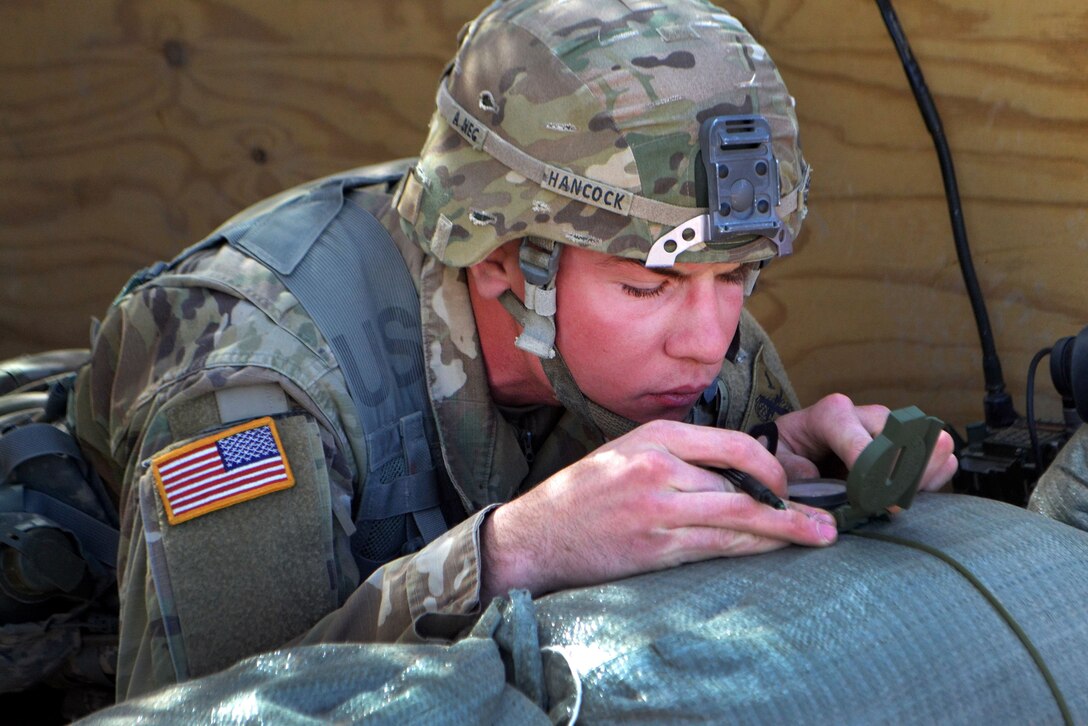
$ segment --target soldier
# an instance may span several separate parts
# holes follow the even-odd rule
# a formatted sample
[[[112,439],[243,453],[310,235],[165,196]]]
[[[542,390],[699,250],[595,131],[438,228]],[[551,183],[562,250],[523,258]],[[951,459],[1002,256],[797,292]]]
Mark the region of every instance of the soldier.
[[[136,276],[105,317],[73,403],[78,434],[121,502],[119,699],[220,669],[243,657],[292,642],[387,641],[420,636],[412,626],[425,612],[476,614],[492,597],[518,587],[539,594],[702,559],[834,543],[835,527],[828,513],[794,503],[778,510],[736,490],[709,467],[742,469],[784,498],[787,479],[815,475],[829,457],[850,465],[883,424],[888,410],[832,395],[802,410],[766,335],[741,306],[763,263],[790,251],[805,213],[809,169],[801,153],[793,102],[767,53],[732,16],[704,0],[496,1],[465,29],[459,51],[440,83],[430,134],[417,162],[338,176],[263,204],[171,262]],[[951,439],[942,435],[922,487],[940,487],[955,470]]]
[[[1043,473],[1028,502],[1028,509],[1088,531],[1088,427],[1082,424],[1058,453],[1054,460]]]

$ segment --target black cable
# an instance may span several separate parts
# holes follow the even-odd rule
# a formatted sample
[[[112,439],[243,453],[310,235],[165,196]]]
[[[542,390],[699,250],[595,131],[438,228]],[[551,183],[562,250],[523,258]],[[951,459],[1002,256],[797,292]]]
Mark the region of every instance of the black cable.
[[[1033,455],[1036,467],[1036,475],[1041,474],[1043,470],[1043,465],[1038,437],[1036,421],[1034,415],[1034,381],[1037,367],[1042,358],[1051,353],[1052,349],[1048,347],[1037,352],[1033,357],[1029,365],[1026,386],[1026,407],[1027,425],[1030,437]]]
[[[1005,388],[1001,366],[982,293],[974,269],[965,228],[952,159],[936,107],[928,90],[920,67],[914,58],[907,40],[889,0],[875,0],[897,51],[923,119],[935,145],[944,185],[959,264],[975,318],[983,354],[983,369],[987,394],[984,401],[986,423],[991,429],[1010,425],[1016,418],[1011,399]]]

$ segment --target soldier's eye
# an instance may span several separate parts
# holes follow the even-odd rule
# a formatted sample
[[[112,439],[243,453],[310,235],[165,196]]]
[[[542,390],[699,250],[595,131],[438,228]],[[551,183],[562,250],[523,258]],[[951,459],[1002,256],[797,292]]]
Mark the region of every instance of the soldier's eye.
[[[653,288],[642,288],[624,284],[621,286],[625,293],[633,297],[640,298],[650,298],[655,297],[663,293],[667,284],[667,281]]]

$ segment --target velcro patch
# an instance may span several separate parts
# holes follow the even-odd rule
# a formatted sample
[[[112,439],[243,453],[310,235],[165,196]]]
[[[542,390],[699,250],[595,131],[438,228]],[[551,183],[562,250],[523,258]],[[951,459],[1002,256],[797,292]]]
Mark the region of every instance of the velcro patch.
[[[207,513],[293,486],[295,481],[273,418],[263,417],[203,438],[152,459],[152,468],[168,520],[172,525],[195,518]]]

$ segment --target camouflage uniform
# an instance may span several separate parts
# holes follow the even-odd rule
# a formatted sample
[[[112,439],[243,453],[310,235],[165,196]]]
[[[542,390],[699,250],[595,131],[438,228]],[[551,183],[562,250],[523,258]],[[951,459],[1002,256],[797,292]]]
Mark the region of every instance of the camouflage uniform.
[[[773,65],[735,20],[707,2],[677,2],[675,12],[636,0],[616,0],[606,7],[591,3],[533,3],[522,0],[492,5],[508,14],[504,22],[474,24],[467,35],[499,33],[503,25],[527,43],[557,49],[551,76],[560,81],[545,90],[526,77],[522,45],[501,44],[507,54],[482,65],[454,64],[449,87],[462,109],[482,110],[492,131],[572,170],[569,182],[605,179],[600,196],[660,199],[648,213],[668,222],[618,215],[566,189],[546,189],[474,148],[480,122],[440,108],[420,162],[391,195],[382,188],[353,193],[355,202],[372,213],[392,236],[419,291],[427,387],[445,471],[450,530],[415,554],[393,560],[367,577],[350,554],[349,537],[367,489],[364,435],[333,351],[296,299],[265,267],[229,246],[199,252],[179,267],[129,292],[115,304],[98,333],[91,366],[82,372],[75,409],[78,432],[120,498],[122,539],[119,574],[122,613],[117,695],[122,699],[227,666],[240,658],[294,641],[394,641],[412,636],[412,620],[427,612],[472,614],[480,608],[479,528],[490,506],[510,500],[603,443],[596,428],[561,407],[502,411],[490,397],[463,269],[506,240],[530,234],[641,260],[654,240],[698,211],[692,159],[698,149],[698,109],[725,106],[752,111],[765,86],[782,87]],[[270,400],[268,410],[251,410],[251,418],[272,415],[295,480],[294,486],[171,525],[152,474],[162,456],[233,425],[223,402],[239,389]],[[798,406],[776,354],[758,325],[744,313],[736,362],[724,362],[718,400],[699,409],[699,422],[738,429],[771,419]],[[796,121],[788,97],[779,93],[761,110],[775,130],[776,164],[785,224],[777,242],[758,236],[695,248],[679,261],[748,261],[765,260],[792,239],[800,224],[807,170],[796,146]],[[546,101],[549,93],[568,100],[592,89],[594,104],[604,98],[611,113],[555,123],[565,110]],[[474,73],[486,76],[495,93],[467,98],[462,78]],[[596,79],[580,91],[562,65]],[[626,136],[633,146],[618,143],[619,127],[642,129]],[[548,122],[543,127],[515,121],[527,115]],[[668,42],[659,58],[644,50]],[[579,19],[599,11],[599,18],[585,26]],[[680,84],[687,96],[665,93]]]
[[[414,618],[427,611],[470,613],[479,608],[479,526],[488,505],[507,501],[602,444],[582,422],[562,410],[526,412],[524,426],[541,431],[529,463],[520,443],[524,436],[490,400],[463,272],[438,263],[396,235],[420,290],[429,389],[450,479],[471,516],[417,554],[394,561],[362,582],[335,510],[358,500],[365,486],[351,442],[362,440],[344,382],[326,342],[278,280],[259,264],[228,247],[198,255],[177,272],[130,293],[109,315],[98,333],[92,365],[81,374],[77,428],[84,442],[109,462],[108,477],[119,492],[123,521],[119,576],[123,606],[117,692],[122,699],[180,679],[168,648],[171,639],[185,649],[187,619],[177,591],[213,587],[217,596],[248,586],[280,587],[284,562],[278,552],[243,563],[245,576],[203,563],[208,572],[177,575],[190,581],[164,592],[152,581],[148,559],[163,558],[172,566],[168,527],[177,532],[215,518],[238,515],[244,533],[294,528],[287,541],[324,537],[337,582],[334,592],[314,582],[315,594],[293,594],[291,603],[269,591],[236,593],[246,607],[271,609],[270,636],[233,644],[219,629],[236,630],[240,625],[209,606],[200,611],[214,622],[195,623],[205,637],[218,637],[221,643],[205,661],[183,664],[185,678],[202,675],[252,653],[282,645],[314,624],[302,622],[286,633],[281,621],[294,618],[298,598],[317,601],[299,616],[311,619],[324,602],[332,612],[312,630],[305,640],[393,641],[403,636]],[[166,524],[145,463],[157,454],[224,426],[214,403],[214,391],[273,383],[283,388],[290,402],[284,446],[296,474],[325,488],[326,509],[318,520],[262,521],[259,499],[177,525]],[[745,314],[739,363],[722,366],[729,393],[723,423],[732,428],[766,419],[797,406],[776,354],[755,322]],[[268,304],[266,311],[218,289],[228,281],[258,290]],[[395,230],[387,196],[371,193],[359,199]],[[201,535],[176,551],[191,559],[211,556],[201,550]],[[204,541],[208,551],[220,544]]]
[[[1028,509],[1088,531],[1088,425],[1081,425],[1059,452],[1057,456],[1041,477],[1029,500]]]

